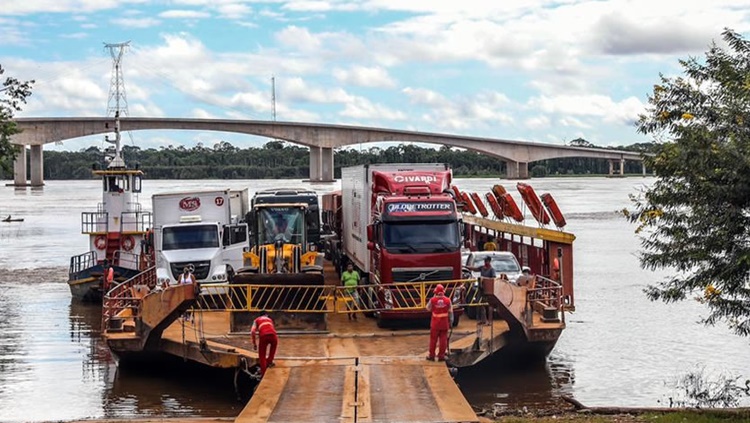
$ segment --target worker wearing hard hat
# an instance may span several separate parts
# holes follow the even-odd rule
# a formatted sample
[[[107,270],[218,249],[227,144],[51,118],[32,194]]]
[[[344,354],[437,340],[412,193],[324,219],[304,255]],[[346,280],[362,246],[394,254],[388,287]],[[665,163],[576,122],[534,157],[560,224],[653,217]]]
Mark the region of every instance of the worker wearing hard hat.
[[[451,301],[445,294],[444,288],[442,284],[438,284],[434,291],[434,295],[429,301],[426,306],[427,310],[431,312],[430,339],[428,355],[427,360],[434,361],[436,344],[439,340],[438,361],[445,361],[448,341],[448,332],[454,319]]]

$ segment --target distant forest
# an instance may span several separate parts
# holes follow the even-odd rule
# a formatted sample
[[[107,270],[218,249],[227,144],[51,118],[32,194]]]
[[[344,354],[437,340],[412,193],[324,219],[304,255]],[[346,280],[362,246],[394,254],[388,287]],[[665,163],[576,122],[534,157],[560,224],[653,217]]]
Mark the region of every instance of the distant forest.
[[[124,146],[123,151],[126,162],[131,167],[137,164],[150,179],[303,179],[309,177],[309,150],[305,147],[279,141],[269,141],[261,147],[239,149],[227,142],[222,141],[209,148],[200,144],[191,148],[169,146],[158,149],[142,149],[132,146]],[[481,153],[444,146],[438,149],[424,148],[411,144],[402,144],[383,149],[376,147],[364,149],[341,149],[334,152],[335,177],[340,178],[341,167],[363,164],[382,163],[449,163],[456,177],[502,176],[506,174],[505,162],[500,159]],[[104,152],[96,146],[76,152],[44,151],[44,180],[90,179],[93,166],[104,167]],[[603,159],[583,158],[563,158],[531,162],[529,170],[533,177],[564,175],[607,174],[609,170],[608,161]],[[652,144],[637,144],[615,148],[631,151],[650,151]],[[639,162],[628,161],[624,173],[641,173],[641,167]],[[582,139],[572,140],[568,145],[586,147],[597,147]],[[1,175],[5,179],[10,179],[13,175]]]

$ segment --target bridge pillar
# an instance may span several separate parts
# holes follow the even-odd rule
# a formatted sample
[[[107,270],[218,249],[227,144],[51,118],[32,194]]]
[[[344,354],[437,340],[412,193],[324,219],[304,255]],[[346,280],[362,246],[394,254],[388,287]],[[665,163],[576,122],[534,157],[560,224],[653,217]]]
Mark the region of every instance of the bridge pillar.
[[[310,147],[309,173],[309,180],[315,182],[320,181],[320,169],[321,149],[318,147]]]
[[[626,160],[622,159],[620,161],[620,167],[619,172],[620,176],[624,176],[625,175],[624,172],[625,161]]]
[[[332,148],[321,148],[321,165],[320,174],[321,182],[334,182],[334,157]]]
[[[18,186],[27,186],[27,181],[26,174],[27,176],[26,157],[26,148],[24,145],[20,145],[20,150],[15,158],[13,167],[14,171],[14,181],[13,185]]]
[[[31,186],[37,187],[44,185],[43,174],[43,145],[31,145],[31,151],[30,174]]]
[[[333,175],[334,166],[333,161],[333,149],[331,148],[310,147],[310,159],[309,182],[331,182],[334,180]]]
[[[642,169],[642,175],[645,176],[646,176],[646,167],[645,162],[641,161]]]
[[[527,162],[506,161],[506,179],[529,179],[528,164]]]

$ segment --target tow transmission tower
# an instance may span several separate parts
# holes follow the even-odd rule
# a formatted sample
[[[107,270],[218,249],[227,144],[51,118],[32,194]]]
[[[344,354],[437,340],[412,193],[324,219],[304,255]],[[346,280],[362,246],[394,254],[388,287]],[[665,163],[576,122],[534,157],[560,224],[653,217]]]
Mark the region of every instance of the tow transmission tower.
[[[115,139],[110,141],[109,136],[105,137],[105,141],[114,145],[114,152],[107,148],[107,156],[111,159],[107,168],[124,168],[125,164],[121,153],[120,116],[128,116],[128,107],[122,69],[122,59],[125,49],[129,47],[130,41],[122,43],[105,43],[105,48],[108,49],[113,60],[109,96],[107,106],[107,116],[115,116]]]

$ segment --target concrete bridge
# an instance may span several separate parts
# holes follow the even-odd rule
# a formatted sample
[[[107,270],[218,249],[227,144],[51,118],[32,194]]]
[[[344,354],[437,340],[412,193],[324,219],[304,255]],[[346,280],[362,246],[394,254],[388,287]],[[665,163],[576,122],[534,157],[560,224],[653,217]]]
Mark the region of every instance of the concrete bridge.
[[[343,125],[266,121],[210,119],[153,118],[126,117],[120,119],[122,131],[155,130],[196,130],[241,133],[283,140],[310,147],[310,180],[314,182],[334,181],[333,148],[363,143],[394,141],[399,142],[415,142],[445,145],[463,148],[498,157],[506,162],[508,179],[525,179],[529,177],[528,163],[553,158],[580,157],[610,159],[610,173],[612,173],[614,163],[619,162],[620,174],[624,173],[624,160],[642,161],[640,153],[596,148],[577,147],[509,140],[401,130]],[[43,144],[86,136],[113,132],[114,117],[76,117],[72,118],[46,117],[15,118],[17,125],[23,132],[12,137],[11,142],[24,147],[14,163],[14,184],[18,186],[27,185],[26,172],[27,153],[25,146],[30,146],[31,186],[43,185]]]

